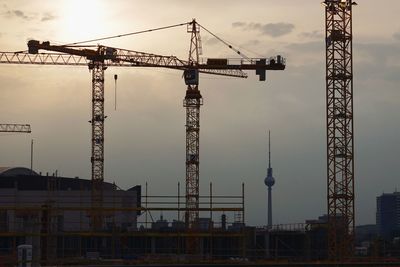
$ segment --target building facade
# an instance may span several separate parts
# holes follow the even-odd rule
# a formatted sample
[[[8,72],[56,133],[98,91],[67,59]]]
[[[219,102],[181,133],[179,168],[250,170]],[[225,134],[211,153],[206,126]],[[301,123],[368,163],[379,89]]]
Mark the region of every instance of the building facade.
[[[26,168],[16,167],[18,168],[0,168],[0,254],[8,254],[19,245],[25,244],[33,246],[33,258],[38,259],[45,259],[59,257],[60,252],[65,253],[69,243],[71,248],[71,255],[84,254],[90,251],[99,251],[101,247],[108,247],[104,240],[93,238],[98,232],[107,237],[107,233],[127,231],[135,231],[137,227],[137,218],[140,213],[137,208],[141,205],[141,186],[135,186],[127,190],[121,190],[115,184],[103,182],[102,210],[100,212],[102,219],[102,226],[93,233],[92,217],[93,212],[92,208],[91,181],[79,178],[57,177],[53,175],[44,176]]]
[[[387,240],[391,240],[396,237],[400,236],[400,192],[395,192],[393,193],[385,193],[377,197],[376,222],[378,234],[381,237]]]

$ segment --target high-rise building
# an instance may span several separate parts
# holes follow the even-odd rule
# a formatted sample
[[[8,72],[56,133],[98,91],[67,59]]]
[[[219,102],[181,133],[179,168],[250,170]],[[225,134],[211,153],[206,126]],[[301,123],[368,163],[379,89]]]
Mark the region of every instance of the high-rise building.
[[[268,187],[268,214],[267,221],[268,219],[267,225],[270,229],[272,226],[272,187],[275,183],[275,180],[272,173],[273,173],[273,171],[271,165],[271,157],[270,132],[269,130],[268,141],[269,148],[268,157],[268,163],[267,176],[264,180],[265,185]]]
[[[393,193],[384,193],[380,196],[377,197],[376,222],[377,226],[378,234],[385,239],[389,240],[400,235],[400,192],[395,192]]]

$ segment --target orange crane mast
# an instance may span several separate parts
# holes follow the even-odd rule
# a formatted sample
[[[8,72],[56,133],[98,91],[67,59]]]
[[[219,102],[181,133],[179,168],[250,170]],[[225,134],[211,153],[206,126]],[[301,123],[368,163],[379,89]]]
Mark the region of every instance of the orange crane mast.
[[[327,134],[327,193],[328,215],[328,254],[331,260],[340,261],[351,258],[354,252],[355,228],[354,153],[354,125],[353,120],[354,116],[353,93],[353,56],[352,9],[357,3],[352,0],[324,0],[325,10],[326,78],[326,112]]]
[[[102,183],[104,178],[104,71],[109,67],[153,67],[174,69],[184,71],[184,76],[187,89],[184,104],[186,108],[186,209],[185,219],[188,227],[193,227],[198,218],[199,188],[199,129],[200,107],[202,103],[202,98],[198,87],[199,73],[227,76],[241,78],[247,78],[247,74],[242,70],[256,70],[256,74],[260,75],[260,80],[265,80],[266,70],[285,70],[285,59],[280,56],[268,58],[227,59],[229,58],[206,59],[205,63],[199,61],[199,52],[200,38],[199,33],[200,25],[194,20],[188,24],[188,31],[191,35],[191,40],[189,56],[189,60],[182,60],[174,56],[166,56],[99,45],[95,46],[52,45],[49,41],[41,42],[34,40],[28,41],[28,52],[0,52],[0,64],[21,64],[54,65],[88,66],[92,73],[92,116],[91,120],[92,136],[91,144],[92,150],[91,156],[92,170],[92,228],[97,229],[102,228],[102,217],[101,213],[102,201]],[[40,50],[50,51],[43,53],[39,53]]]

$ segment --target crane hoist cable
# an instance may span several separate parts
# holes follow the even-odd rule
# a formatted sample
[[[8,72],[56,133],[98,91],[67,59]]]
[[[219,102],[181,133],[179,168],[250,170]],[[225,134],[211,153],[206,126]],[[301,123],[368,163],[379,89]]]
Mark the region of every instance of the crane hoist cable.
[[[187,23],[182,23],[156,28],[145,30],[122,34],[111,36],[99,38],[83,41],[76,42],[68,44],[62,45],[65,46],[77,45],[80,44],[87,43],[104,40],[112,39],[132,35],[144,33],[161,30],[177,27],[187,25],[191,23],[189,22],[185,22]]]
[[[92,39],[89,40],[76,42],[62,45],[59,46],[65,46],[84,47],[97,47],[97,45],[91,45],[77,46],[80,44],[88,43],[98,41],[112,39],[132,35],[144,33],[161,30],[177,27],[187,25],[191,23],[192,22],[188,22],[184,23],[177,24],[161,27],[145,30],[128,33],[105,37]],[[28,52],[27,50],[24,50],[20,51],[16,51],[13,53],[24,53]]]
[[[248,57],[240,51],[239,50],[235,48],[230,44],[226,41],[219,37],[215,34],[213,33],[209,30],[200,24],[196,22],[201,28],[210,34],[218,40],[227,46],[232,50],[236,52],[239,55],[244,58],[248,60],[250,60],[250,58]]]

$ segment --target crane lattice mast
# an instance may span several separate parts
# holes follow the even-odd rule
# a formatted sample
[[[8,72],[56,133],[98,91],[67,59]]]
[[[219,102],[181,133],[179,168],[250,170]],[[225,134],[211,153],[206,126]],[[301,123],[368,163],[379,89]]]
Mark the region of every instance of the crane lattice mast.
[[[328,219],[328,253],[330,258],[334,260],[342,260],[352,256],[354,243],[354,228],[355,224],[354,215],[354,142],[353,119],[353,71],[352,48],[352,8],[355,3],[351,0],[325,0],[326,30],[326,85],[327,137],[327,163]]]
[[[198,220],[199,214],[198,210],[199,206],[199,145],[200,123],[200,106],[203,105],[203,100],[198,87],[198,71],[195,70],[185,72],[185,80],[187,84],[186,94],[183,105],[186,109],[186,179],[186,205],[185,222],[188,228],[193,228]],[[199,36],[200,28],[194,19],[191,24],[188,25],[188,33],[191,33],[191,38],[189,54],[189,64],[194,66],[198,64],[199,60],[200,39]]]
[[[97,229],[101,229],[103,224],[101,211],[103,195],[104,165],[104,122],[105,118],[104,113],[104,71],[106,68],[103,61],[97,61],[93,60],[89,65],[89,68],[92,72],[92,107],[91,132],[92,132],[91,137],[92,148],[91,157],[92,169],[91,173],[92,185],[92,204],[93,208],[92,221],[92,228]]]

